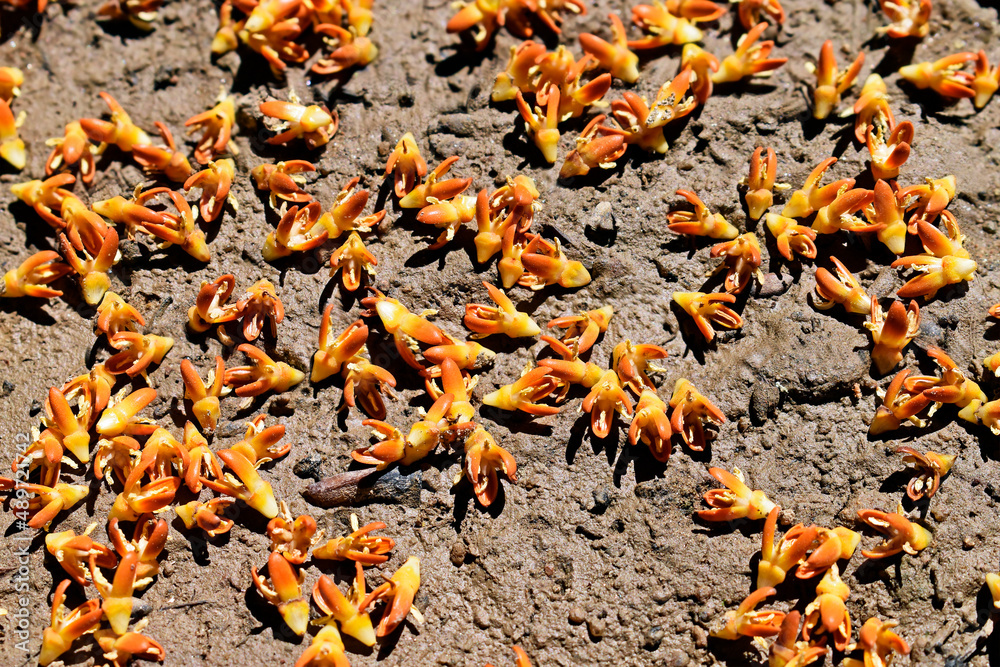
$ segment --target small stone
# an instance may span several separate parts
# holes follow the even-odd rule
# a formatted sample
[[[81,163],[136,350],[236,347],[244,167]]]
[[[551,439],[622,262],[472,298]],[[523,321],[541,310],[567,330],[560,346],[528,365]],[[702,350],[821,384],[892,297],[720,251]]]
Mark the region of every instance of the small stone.
[[[606,629],[606,623],[603,619],[597,618],[588,619],[588,631],[591,637],[598,639],[604,636]]]
[[[938,317],[938,324],[942,327],[952,329],[956,329],[961,319],[955,313],[948,313]]]
[[[450,553],[450,560],[455,566],[459,566],[463,564],[467,554],[467,550],[463,542],[455,542],[452,547]]]
[[[8,380],[4,380],[2,383],[2,387],[0,387],[0,398],[4,398],[8,396],[13,392],[16,387],[14,383]]]
[[[963,549],[968,551],[974,548],[976,544],[975,540],[970,536],[966,536],[963,540],[962,545]]]
[[[138,620],[148,615],[152,611],[152,607],[150,603],[142,599],[133,597],[132,602],[131,618],[133,621]]]
[[[793,277],[787,273],[780,277],[773,273],[766,273],[763,281],[759,286],[757,294],[762,297],[768,298],[778,296],[785,293],[790,287],[794,281]]]
[[[475,608],[473,619],[475,624],[482,629],[486,629],[490,627],[491,623],[490,615],[484,610],[480,608]]]
[[[773,383],[765,381],[757,381],[755,385],[750,400],[749,412],[752,420],[758,426],[766,422],[775,412],[779,406],[781,399],[780,389]]]
[[[617,234],[617,222],[611,204],[605,201],[599,203],[592,213],[585,227],[585,234],[592,241],[604,246],[610,246],[614,244]]]
[[[162,575],[166,578],[168,578],[173,574],[175,567],[173,561],[168,561],[162,566],[161,571]]]
[[[708,632],[703,628],[699,626],[693,626],[691,632],[696,647],[705,648],[708,643]]]
[[[591,511],[595,514],[603,514],[609,506],[611,502],[611,496],[609,490],[606,488],[596,489],[593,492],[594,505]]]
[[[296,462],[293,467],[293,473],[300,478],[305,479],[312,479],[318,482],[322,477],[321,470],[325,461],[324,457],[314,451],[310,453]]]
[[[237,422],[231,421],[226,421],[217,429],[217,435],[222,438],[227,438],[242,435],[244,431],[245,426]]]
[[[42,409],[42,403],[38,399],[34,399],[31,404],[29,410],[29,415],[34,416],[40,413]]]
[[[646,631],[643,640],[643,647],[645,650],[652,651],[656,650],[660,645],[664,636],[664,630],[659,626],[654,626]]]
[[[929,320],[922,320],[919,327],[920,336],[936,340],[939,340],[943,335],[944,331],[939,325]]]
[[[578,606],[571,609],[569,613],[568,618],[569,622],[575,625],[579,625],[583,623],[586,619],[586,614],[585,610],[581,607]]]

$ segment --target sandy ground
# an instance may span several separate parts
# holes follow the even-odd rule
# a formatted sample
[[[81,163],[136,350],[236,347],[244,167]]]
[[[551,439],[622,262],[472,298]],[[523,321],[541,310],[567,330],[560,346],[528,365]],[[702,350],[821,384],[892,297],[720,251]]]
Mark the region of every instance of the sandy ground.
[[[539,158],[511,104],[490,104],[491,83],[517,40],[503,31],[485,53],[469,55],[443,27],[452,11],[446,2],[376,2],[373,38],[382,50],[377,61],[341,85],[290,69],[287,86],[273,81],[260,58],[240,52],[211,61],[208,48],[217,23],[211,1],[169,2],[150,35],[94,22],[95,2],[50,6],[38,32],[6,20],[0,63],[24,68],[27,79],[15,107],[29,113],[22,132],[31,153],[26,170],[0,176],[0,264],[6,268],[54,242],[49,228],[10,194],[7,185],[43,175],[47,139],[73,119],[104,113],[97,92],[110,91],[147,130],[160,119],[180,135],[184,119],[211,107],[221,88],[233,90],[240,108],[238,214],[226,213],[211,238],[212,261],[206,266],[144,244],[114,271],[113,288],[146,315],[148,332],[172,336],[177,344],[149,379],[161,395],[151,414],[178,433],[184,420],[179,361],[186,357],[205,370],[216,354],[230,355],[215,338],[186,331],[186,313],[203,281],[234,272],[241,290],[262,277],[274,281],[287,313],[276,340],[261,341],[275,356],[307,371],[324,305],[334,303],[335,330],[358,318],[359,307],[322,266],[335,246],[273,265],[262,261],[260,247],[276,221],[246,175],[263,160],[306,156],[319,166],[307,187],[326,206],[354,175],[386,202],[381,172],[389,151],[404,131],[412,131],[430,164],[458,154],[454,174],[474,177],[473,188],[494,187],[516,172],[534,177],[544,202],[535,224],[591,270],[594,282],[579,290],[512,291],[512,298],[538,322],[611,303],[616,315],[590,358],[604,364],[619,340],[658,344],[671,352],[657,381],[666,396],[677,377],[692,379],[728,416],[708,451],[698,455],[678,446],[666,467],[627,443],[624,429],[603,442],[589,437],[576,390],[560,415],[532,420],[483,408],[480,419],[517,458],[519,478],[487,512],[476,504],[467,485],[452,486],[460,459],[440,453],[395,479],[396,486],[359,507],[324,510],[303,500],[311,478],[347,470],[350,450],[368,439],[359,411],[342,412],[340,383],[298,388],[239,413],[237,400],[225,400],[216,449],[239,440],[245,420],[262,411],[285,424],[294,449],[262,473],[294,513],[309,512],[328,533],[341,533],[354,511],[363,522],[383,520],[397,545],[386,573],[416,554],[424,565],[417,605],[426,617],[372,652],[350,645],[352,665],[510,665],[510,644],[524,646],[536,665],[748,665],[762,662],[752,643],[709,640],[707,631],[752,590],[761,523],[711,527],[691,519],[703,492],[714,487],[706,466],[738,467],[785,510],[781,523],[855,524],[856,509],[894,509],[906,486],[895,444],[958,454],[958,461],[931,504],[914,509],[934,535],[933,545],[918,555],[867,563],[858,553],[844,569],[855,628],[871,615],[898,620],[918,665],[1000,665],[1000,635],[992,634],[982,576],[997,567],[998,440],[987,430],[954,421],[954,411],[945,407],[926,429],[905,428],[882,440],[866,436],[885,379],[869,373],[870,340],[857,317],[812,308],[813,266],[784,263],[764,228],[748,220],[736,186],[756,145],[777,150],[779,179],[798,186],[815,164],[830,154],[841,157],[830,177],[853,177],[866,171],[865,156],[851,141],[851,120],[811,120],[805,64],[825,38],[869,54],[864,70],[885,74],[897,119],[914,121],[917,140],[900,182],[955,174],[961,193],[952,205],[981,273],[971,285],[946,290],[924,307],[920,336],[906,353],[906,367],[932,369],[923,348],[939,345],[975,377],[1000,336],[985,311],[1000,298],[996,234],[1000,217],[1000,99],[978,114],[967,101],[951,106],[899,82],[898,66],[1000,42],[996,11],[968,0],[937,0],[932,36],[909,48],[891,49],[874,33],[883,20],[869,2],[785,0],[789,18],[775,52],[791,62],[768,81],[725,87],[687,121],[667,131],[672,149],[663,157],[630,152],[616,169],[566,185]],[[276,612],[252,590],[249,568],[263,565],[269,548],[262,518],[244,509],[229,536],[205,542],[173,521],[162,575],[141,597],[149,606],[147,632],[165,645],[168,665],[291,664],[309,643],[289,635]],[[34,426],[44,393],[108,354],[94,343],[92,315],[70,286],[63,301],[0,303],[0,461],[12,460],[17,437]],[[707,245],[668,234],[664,219],[679,188],[692,188],[736,225],[765,237],[766,290],[738,302],[746,326],[707,347],[670,303],[671,291],[700,289],[715,266]],[[369,246],[379,259],[376,286],[415,310],[436,309],[435,323],[459,336],[464,303],[487,299],[481,280],[495,281],[495,265],[475,265],[471,230],[443,251],[425,251],[433,236],[389,200],[387,221]],[[270,149],[253,127],[257,102],[292,88],[305,100],[325,101],[340,113],[340,132],[325,150]],[[884,246],[841,235],[820,238],[819,266],[834,253],[876,294],[889,297],[903,282]],[[371,342],[373,358],[397,374],[399,400],[388,402],[388,422],[403,426],[427,405],[418,379],[393,357],[390,340],[378,333]],[[62,576],[37,536],[29,563],[32,648],[37,651],[51,591]],[[514,378],[543,345],[488,341],[501,354],[476,389],[473,401]],[[142,173],[109,154],[86,198],[91,201],[131,192]],[[575,50],[578,32],[603,32],[608,10],[626,14],[632,3],[598,1],[585,17],[568,17],[562,41]],[[60,530],[101,522],[115,496],[94,482],[92,497],[54,524]],[[649,97],[678,70],[679,48],[645,63],[634,90]],[[14,610],[18,543],[11,531],[0,556],[0,606]],[[811,600],[814,581],[783,585],[776,608],[802,608]],[[732,49],[731,15],[708,29],[705,47],[722,56]],[[9,616],[0,643],[0,663],[11,665],[33,662],[13,645]],[[569,150],[582,121],[563,134],[560,155]],[[80,647],[66,664],[84,664],[95,655]],[[612,206],[612,222],[593,213],[601,201]],[[982,387],[995,398],[1000,384],[986,376]],[[304,571],[310,587],[321,571],[312,565]],[[345,582],[350,569],[328,570]]]

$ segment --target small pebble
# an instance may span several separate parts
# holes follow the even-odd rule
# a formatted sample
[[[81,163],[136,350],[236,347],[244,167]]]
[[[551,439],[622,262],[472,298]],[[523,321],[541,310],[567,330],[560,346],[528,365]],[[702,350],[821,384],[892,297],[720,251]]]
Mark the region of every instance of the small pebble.
[[[596,638],[600,638],[604,636],[606,629],[606,622],[602,619],[596,618],[588,619],[588,631],[591,637]]]
[[[592,493],[594,501],[593,507],[591,511],[596,514],[603,514],[609,506],[611,502],[611,495],[608,488],[604,487],[599,489],[594,489]]]
[[[224,438],[234,437],[243,433],[245,426],[239,423],[231,421],[227,421],[221,425],[217,431],[217,436]]]
[[[751,395],[749,407],[750,416],[755,424],[760,425],[764,423],[775,413],[781,402],[781,393],[779,388],[772,383],[765,381],[758,381],[755,385]]]
[[[455,566],[459,566],[463,564],[467,553],[467,550],[465,546],[462,542],[455,542],[452,547],[450,553],[450,560]]]
[[[643,640],[643,648],[649,651],[655,651],[660,645],[664,636],[664,632],[662,628],[658,626],[654,626],[646,631]]]
[[[152,610],[150,603],[138,598],[132,597],[132,607],[131,616],[132,620],[138,620],[148,615]]]
[[[758,290],[758,295],[765,298],[779,296],[788,290],[794,281],[791,275],[787,273],[780,277],[773,273],[767,273]]]
[[[586,614],[585,610],[581,607],[578,606],[571,609],[569,613],[568,619],[570,623],[577,625],[582,624],[586,619]]]
[[[313,451],[297,461],[293,467],[293,473],[297,476],[304,479],[312,479],[318,482],[322,477],[321,473],[323,464],[325,460],[319,453]]]

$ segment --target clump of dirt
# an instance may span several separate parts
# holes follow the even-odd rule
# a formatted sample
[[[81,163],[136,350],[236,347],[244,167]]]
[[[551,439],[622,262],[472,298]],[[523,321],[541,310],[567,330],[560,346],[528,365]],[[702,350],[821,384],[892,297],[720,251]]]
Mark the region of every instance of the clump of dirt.
[[[463,305],[486,298],[480,281],[496,279],[493,264],[477,266],[468,231],[440,252],[423,249],[436,237],[395,208],[381,175],[388,153],[405,131],[413,132],[429,164],[457,154],[454,171],[489,189],[517,172],[533,177],[543,198],[539,226],[591,270],[593,282],[580,290],[511,291],[512,299],[538,322],[610,304],[616,313],[590,359],[608,363],[613,345],[626,338],[667,348],[660,394],[686,376],[728,416],[705,454],[677,448],[666,466],[629,444],[622,429],[603,442],[589,437],[577,390],[559,415],[537,419],[481,408],[481,420],[518,461],[518,478],[487,511],[477,505],[467,485],[452,486],[460,464],[454,455],[436,454],[357,507],[323,510],[301,496],[312,481],[348,469],[350,450],[369,440],[359,411],[342,411],[339,384],[318,389],[307,383],[241,413],[236,400],[226,400],[215,449],[237,442],[249,417],[266,411],[286,425],[293,453],[267,467],[264,475],[295,513],[311,513],[328,535],[344,532],[354,511],[362,522],[384,521],[397,544],[386,573],[417,554],[424,578],[415,603],[426,619],[372,652],[350,646],[352,665],[509,665],[511,643],[524,647],[536,665],[744,665],[762,662],[752,643],[711,640],[707,631],[753,589],[760,524],[707,526],[691,519],[711,481],[706,466],[738,467],[784,509],[782,522],[854,525],[858,508],[894,509],[906,484],[896,443],[960,457],[931,503],[915,508],[935,539],[920,555],[869,563],[857,554],[841,575],[853,592],[847,604],[856,627],[871,615],[899,620],[915,664],[996,664],[1000,656],[983,575],[997,568],[998,441],[988,430],[957,422],[945,407],[922,430],[909,425],[880,439],[866,435],[885,379],[872,375],[863,318],[812,307],[813,266],[782,261],[764,228],[747,219],[737,186],[757,145],[773,146],[778,156],[778,180],[798,185],[820,160],[835,154],[832,178],[863,177],[867,156],[852,143],[852,119],[811,120],[806,65],[828,37],[847,55],[866,50],[865,69],[885,75],[896,119],[913,121],[917,136],[901,177],[907,184],[954,173],[960,192],[952,205],[980,271],[972,284],[948,289],[922,307],[921,333],[905,353],[905,367],[933,370],[923,349],[940,346],[994,398],[1000,384],[979,367],[1000,336],[984,314],[1000,297],[996,238],[1000,216],[1000,99],[976,113],[968,102],[948,105],[899,81],[897,67],[950,53],[1000,44],[996,10],[969,0],[937,0],[930,37],[898,46],[874,36],[884,20],[872,2],[783,0],[789,19],[774,39],[789,64],[769,79],[723,87],[669,136],[671,150],[662,157],[629,152],[614,169],[566,184],[540,160],[512,104],[490,104],[492,82],[517,40],[503,31],[483,53],[468,53],[443,27],[453,12],[448,3],[376,3],[372,38],[380,47],[379,59],[344,81],[312,78],[292,66],[286,84],[273,81],[263,60],[247,52],[209,58],[217,8],[207,0],[167,3],[153,32],[145,36],[94,22],[94,3],[50,5],[41,24],[7,28],[0,64],[20,66],[27,77],[15,107],[25,111],[29,163],[22,173],[0,176],[0,265],[8,267],[53,243],[49,228],[9,193],[9,184],[43,175],[47,140],[72,120],[102,113],[98,91],[109,91],[144,129],[161,119],[179,135],[184,120],[213,106],[220,89],[233,90],[239,107],[237,214],[227,212],[211,242],[213,260],[206,266],[140,242],[114,271],[113,289],[146,315],[146,331],[174,337],[177,344],[150,378],[162,398],[152,415],[177,430],[184,422],[179,361],[189,357],[200,370],[234,353],[211,336],[190,335],[184,324],[201,282],[233,272],[241,289],[264,277],[276,285],[287,314],[267,351],[302,370],[309,368],[323,308],[333,302],[335,331],[358,318],[357,296],[342,292],[323,266],[334,246],[269,265],[260,250],[276,221],[246,175],[261,161],[306,157],[318,165],[306,188],[327,208],[345,182],[358,175],[390,212],[371,248],[380,261],[375,286],[460,336]],[[269,546],[260,516],[244,510],[229,535],[205,541],[173,523],[161,576],[144,594],[150,634],[167,648],[166,664],[292,664],[306,646],[252,590],[249,566],[265,564]],[[0,461],[13,460],[18,437],[36,424],[44,395],[106,354],[94,346],[93,313],[70,288],[62,301],[0,303]],[[696,190],[711,210],[766,239],[764,286],[737,303],[746,325],[707,348],[686,317],[670,307],[670,292],[701,289],[716,265],[706,245],[667,233],[664,216],[680,187]],[[325,102],[340,115],[340,133],[316,154],[267,146],[253,125],[258,102],[294,89],[306,102]],[[15,587],[19,546],[12,528],[0,557],[0,605],[9,610],[29,596],[34,649],[48,620],[49,596],[62,573],[44,553],[41,534],[32,539],[27,592]],[[903,282],[884,246],[840,233],[818,239],[820,260],[835,254],[879,297],[890,297]],[[407,425],[426,404],[420,380],[393,356],[390,339],[371,342],[372,361],[388,367],[401,382],[386,421]],[[543,345],[488,341],[500,354],[474,390],[473,402],[515,378]],[[87,202],[130,193],[143,174],[108,153],[91,190],[76,189]],[[611,99],[628,87],[649,98],[678,71],[680,48],[644,61],[635,87],[615,82]],[[559,40],[574,49],[580,32],[606,33],[606,14],[631,7],[602,0],[566,20]],[[58,528],[80,531],[106,515],[114,496],[105,489],[58,521]],[[721,56],[732,52],[732,11],[707,30],[704,48]],[[777,608],[801,608],[812,598],[814,581],[782,586]],[[0,658],[5,665],[27,662],[5,622]],[[84,647],[66,656],[66,664],[83,664],[90,656]],[[560,156],[572,149],[574,131],[561,139]],[[342,584],[352,573],[333,569]],[[308,567],[309,587],[320,570]]]

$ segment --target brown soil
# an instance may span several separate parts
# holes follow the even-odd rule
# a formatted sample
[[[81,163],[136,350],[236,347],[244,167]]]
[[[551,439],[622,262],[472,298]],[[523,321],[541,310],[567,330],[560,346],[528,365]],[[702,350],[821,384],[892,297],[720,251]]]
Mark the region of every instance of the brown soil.
[[[955,174],[961,192],[952,206],[981,270],[973,284],[947,290],[924,307],[921,334],[905,355],[906,367],[930,369],[924,347],[938,345],[976,378],[1000,335],[984,314],[1000,298],[996,236],[1000,217],[1000,98],[976,114],[968,101],[949,106],[898,81],[899,65],[1000,43],[996,11],[969,0],[936,0],[932,36],[915,45],[890,49],[874,32],[884,21],[871,2],[784,0],[789,17],[775,51],[791,61],[769,81],[725,87],[688,121],[667,131],[672,150],[661,158],[630,152],[615,170],[562,184],[525,137],[513,105],[489,103],[492,81],[516,39],[504,32],[484,54],[468,54],[443,27],[452,11],[447,2],[376,2],[373,39],[382,49],[377,61],[340,85],[290,69],[289,86],[276,83],[253,54],[230,54],[212,63],[208,49],[217,21],[211,1],[169,2],[151,35],[95,23],[95,2],[50,6],[37,32],[8,18],[0,63],[24,68],[27,80],[14,108],[28,113],[22,132],[31,154],[25,171],[0,177],[0,264],[6,268],[54,242],[47,226],[10,195],[8,184],[43,175],[47,140],[73,119],[104,113],[97,92],[107,90],[146,128],[161,119],[179,135],[185,119],[212,106],[220,88],[233,88],[240,108],[238,214],[226,213],[211,244],[213,259],[207,266],[141,242],[115,270],[112,287],[145,314],[149,332],[175,337],[176,345],[150,379],[161,395],[151,414],[179,432],[184,419],[178,362],[187,356],[205,370],[216,354],[230,355],[215,338],[189,334],[185,316],[202,282],[232,271],[241,289],[263,277],[275,282],[288,316],[266,348],[297,367],[308,370],[323,306],[332,301],[337,331],[359,316],[356,298],[331,281],[323,265],[333,248],[270,266],[259,251],[275,220],[247,177],[250,167],[273,158],[308,157],[319,165],[307,188],[327,207],[343,184],[355,176],[386,200],[380,170],[402,132],[412,131],[430,164],[458,154],[455,174],[472,176],[477,190],[518,172],[534,177],[545,205],[535,220],[593,272],[593,283],[579,290],[512,291],[513,299],[538,322],[611,303],[616,315],[590,358],[603,364],[624,337],[669,349],[661,395],[681,376],[694,381],[728,416],[707,453],[697,455],[678,447],[666,467],[628,444],[623,429],[604,443],[590,438],[576,391],[561,414],[539,420],[482,409],[482,422],[518,460],[518,479],[487,512],[475,503],[466,484],[452,486],[459,458],[441,453],[396,478],[394,490],[358,507],[323,510],[304,501],[310,458],[318,476],[347,470],[350,449],[368,441],[359,411],[340,412],[341,385],[300,387],[238,413],[238,399],[225,400],[216,449],[238,440],[245,420],[263,410],[286,423],[294,450],[263,473],[296,514],[308,511],[330,535],[343,531],[353,510],[363,522],[382,520],[398,546],[384,570],[390,573],[410,555],[421,557],[423,578],[416,604],[426,617],[371,653],[350,645],[352,665],[510,665],[510,644],[524,646],[536,665],[745,665],[763,662],[752,643],[709,640],[707,631],[752,590],[761,523],[709,527],[691,518],[703,492],[714,487],[706,466],[738,467],[784,509],[782,523],[855,524],[856,509],[894,509],[906,484],[896,443],[960,455],[933,502],[914,509],[934,534],[933,545],[918,555],[866,563],[858,553],[845,568],[855,629],[870,615],[899,620],[916,665],[1000,665],[1000,640],[991,628],[983,579],[999,557],[997,439],[986,430],[958,422],[946,406],[924,430],[908,426],[881,440],[866,436],[884,380],[869,373],[869,340],[858,318],[812,308],[813,267],[783,262],[770,243],[765,250],[766,289],[738,303],[747,324],[708,348],[670,304],[671,291],[700,289],[715,265],[706,245],[667,234],[664,217],[678,188],[695,188],[710,208],[771,241],[763,226],[748,222],[736,187],[757,144],[777,150],[780,180],[796,184],[826,155],[838,155],[834,179],[864,174],[866,155],[852,143],[850,119],[810,120],[805,62],[826,38],[869,54],[864,70],[886,75],[897,120],[913,120],[918,136],[900,182]],[[268,548],[262,517],[244,510],[229,536],[204,542],[174,521],[162,575],[141,597],[150,606],[148,633],[165,645],[168,665],[291,665],[309,643],[288,635],[277,614],[252,591],[249,568],[264,565]],[[93,342],[92,315],[69,284],[64,301],[3,303],[0,321],[0,461],[12,460],[16,437],[34,425],[45,393],[108,354]],[[481,280],[496,280],[493,265],[476,266],[469,231],[443,252],[423,250],[433,236],[390,203],[386,225],[370,246],[379,261],[376,286],[460,336],[464,303],[486,299]],[[317,155],[265,147],[253,126],[258,102],[291,87],[305,100],[323,100],[340,113],[340,133]],[[820,260],[835,254],[876,294],[889,297],[903,282],[882,245],[843,235],[820,238]],[[389,402],[387,422],[403,426],[426,404],[418,379],[393,357],[389,340],[379,333],[370,343],[375,363],[387,363],[400,382],[399,400]],[[54,583],[63,577],[36,537],[31,563],[32,648],[37,649]],[[494,368],[482,375],[473,400],[512,380],[543,346],[488,342],[500,353]],[[142,174],[108,151],[88,201],[130,193]],[[59,531],[103,522],[114,495],[95,482],[93,496],[54,524]],[[597,2],[585,17],[568,17],[562,41],[575,50],[578,32],[604,32],[608,10],[625,14],[633,3]],[[644,63],[636,90],[648,98],[678,70],[679,49]],[[0,606],[14,610],[15,541],[0,551]],[[723,56],[732,50],[731,16],[707,30],[706,49]],[[779,590],[778,608],[804,607],[815,583],[791,582]],[[9,620],[0,644],[0,664],[32,662],[14,647]],[[593,217],[601,201],[612,204],[615,232],[608,237],[608,220]],[[563,135],[560,155],[567,153],[581,124]],[[80,647],[66,662],[80,665],[93,655]],[[1000,395],[1000,382],[983,377],[990,398]],[[320,571],[310,566],[305,575],[310,587]],[[350,569],[330,568],[344,582]]]

